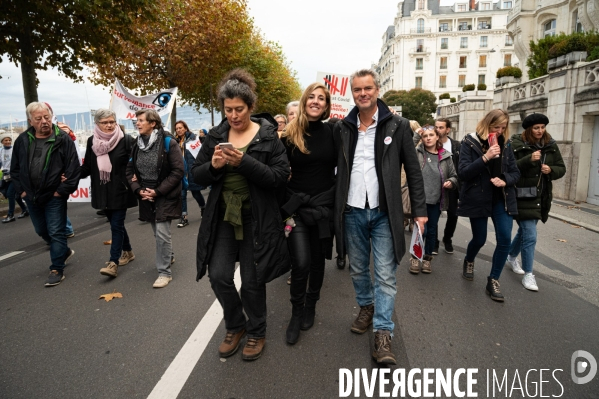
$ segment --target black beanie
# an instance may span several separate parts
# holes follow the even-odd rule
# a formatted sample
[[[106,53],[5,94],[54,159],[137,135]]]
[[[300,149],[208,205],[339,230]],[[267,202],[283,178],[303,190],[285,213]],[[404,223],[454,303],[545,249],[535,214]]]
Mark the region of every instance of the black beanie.
[[[534,113],[529,115],[523,120],[522,125],[523,128],[526,129],[537,124],[542,124],[546,125],[549,124],[549,119],[545,115],[538,113]]]

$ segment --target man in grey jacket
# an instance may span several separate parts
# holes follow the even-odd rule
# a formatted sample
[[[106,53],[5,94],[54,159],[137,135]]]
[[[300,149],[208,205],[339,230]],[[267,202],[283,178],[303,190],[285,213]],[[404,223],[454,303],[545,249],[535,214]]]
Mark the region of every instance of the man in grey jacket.
[[[394,326],[392,319],[396,290],[396,269],[406,251],[403,227],[403,213],[400,170],[403,164],[409,185],[412,213],[422,232],[427,221],[424,185],[408,121],[391,113],[383,101],[378,98],[380,86],[377,75],[373,70],[365,69],[356,72],[350,78],[351,89],[356,106],[347,117],[335,125],[334,133],[338,151],[338,165],[335,207],[335,230],[337,250],[342,256],[348,251],[350,271],[360,312],[350,328],[352,332],[363,334],[373,323],[375,347],[372,355],[378,363],[397,364],[391,348]],[[373,247],[375,279],[373,286],[369,266],[370,262],[371,242]]]

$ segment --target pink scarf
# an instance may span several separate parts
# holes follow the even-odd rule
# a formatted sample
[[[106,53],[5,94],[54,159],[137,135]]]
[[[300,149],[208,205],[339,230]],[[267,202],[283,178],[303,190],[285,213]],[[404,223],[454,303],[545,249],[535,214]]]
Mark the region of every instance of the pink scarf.
[[[112,169],[112,165],[108,153],[113,150],[124,136],[124,134],[117,123],[114,131],[111,134],[102,132],[96,124],[94,127],[94,131],[92,149],[97,157],[97,161],[101,184],[105,184],[109,182]]]

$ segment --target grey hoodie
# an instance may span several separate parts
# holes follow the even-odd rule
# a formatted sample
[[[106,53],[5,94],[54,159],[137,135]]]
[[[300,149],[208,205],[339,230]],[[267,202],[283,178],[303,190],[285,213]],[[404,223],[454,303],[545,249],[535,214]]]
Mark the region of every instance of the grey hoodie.
[[[440,180],[432,181],[428,179],[424,179],[425,191],[430,191],[426,189],[431,186],[440,184],[442,186],[446,181],[450,181],[452,184],[452,189],[442,189],[440,201],[441,211],[447,210],[449,205],[448,196],[448,190],[455,190],[458,186],[457,172],[456,171],[452,159],[452,154],[444,149],[440,149],[439,152],[440,156],[439,165]],[[426,164],[423,144],[421,143],[416,148],[421,171]]]

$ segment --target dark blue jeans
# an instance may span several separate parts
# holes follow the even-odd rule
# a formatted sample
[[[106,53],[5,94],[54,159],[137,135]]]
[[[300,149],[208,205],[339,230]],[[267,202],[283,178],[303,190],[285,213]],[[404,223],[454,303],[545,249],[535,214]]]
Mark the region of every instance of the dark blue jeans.
[[[199,190],[193,190],[182,189],[181,195],[182,201],[182,215],[185,216],[188,214],[187,211],[187,191],[191,191],[193,197],[197,202],[201,209],[205,207],[205,201],[203,196]]]
[[[493,254],[492,268],[489,276],[498,281],[510,250],[513,219],[505,210],[503,202],[499,201],[493,205],[491,218],[494,225],[496,237],[497,245]],[[488,217],[470,218],[471,228],[473,236],[472,240],[468,243],[466,258],[467,262],[474,262],[475,258],[479,251],[485,244],[487,236],[487,229]]]
[[[356,294],[357,303],[361,307],[374,304],[373,327],[374,331],[387,330],[393,335],[394,325],[392,318],[394,310],[396,291],[396,274],[397,264],[401,260],[396,260],[388,215],[378,208],[372,209],[362,209],[348,206],[344,214],[345,228],[345,239],[350,267],[350,273]],[[370,261],[371,251],[374,259],[374,282],[371,274]]]
[[[440,205],[439,203],[435,204],[426,204],[427,208],[427,214],[428,220],[425,226],[425,232],[423,233],[423,237],[425,241],[425,255],[432,255],[434,249],[436,245],[437,238],[438,224],[439,219],[441,214]]]
[[[61,274],[65,266],[65,259],[70,250],[67,245],[67,239],[65,233],[65,229],[67,210],[67,199],[60,197],[52,197],[46,204],[42,205],[33,204],[27,197],[24,198],[30,213],[30,217],[36,232],[44,241],[50,245],[50,255],[52,263],[49,270],[56,270]]]
[[[2,189],[0,191],[8,200],[9,205],[8,212],[7,216],[13,216],[15,208],[15,200],[19,205],[22,212],[26,211],[27,209],[23,201],[20,196],[16,196],[15,187],[14,183],[11,181],[4,181]]]
[[[111,226],[112,240],[110,251],[110,261],[115,262],[118,266],[118,261],[123,251],[131,251],[132,249],[128,235],[125,226],[125,221],[127,209],[120,209],[116,210],[104,210]]]

